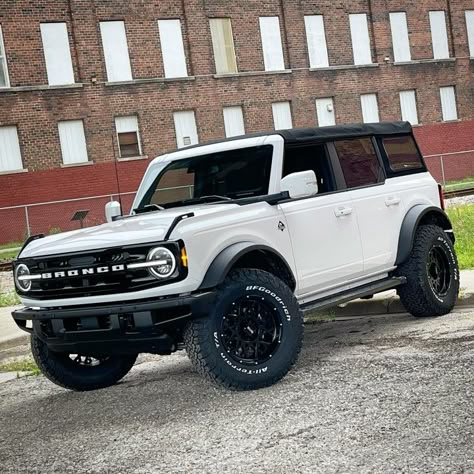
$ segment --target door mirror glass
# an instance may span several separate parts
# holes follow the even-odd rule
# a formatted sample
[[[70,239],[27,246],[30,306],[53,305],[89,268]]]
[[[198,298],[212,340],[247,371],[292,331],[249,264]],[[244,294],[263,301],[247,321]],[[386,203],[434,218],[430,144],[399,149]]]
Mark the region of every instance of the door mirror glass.
[[[291,198],[300,198],[314,195],[318,193],[318,186],[316,174],[313,170],[309,170],[305,171],[292,173],[284,177],[281,181],[280,190],[283,192],[288,191]]]
[[[108,202],[105,206],[105,215],[107,222],[112,222],[114,221],[116,217],[120,217],[122,215],[120,202],[115,201],[110,201],[112,202]]]

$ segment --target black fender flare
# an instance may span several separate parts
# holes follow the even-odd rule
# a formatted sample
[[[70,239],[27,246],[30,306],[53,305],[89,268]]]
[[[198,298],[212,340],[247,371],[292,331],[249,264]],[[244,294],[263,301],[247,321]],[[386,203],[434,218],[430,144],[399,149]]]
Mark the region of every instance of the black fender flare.
[[[402,224],[399,238],[397,256],[395,264],[398,266],[407,260],[413,248],[416,231],[422,220],[430,217],[429,222],[435,222],[439,225],[446,231],[452,231],[452,225],[450,220],[446,213],[441,209],[437,207],[429,205],[416,205],[409,210],[404,219]],[[450,233],[450,237],[454,244],[454,234]]]
[[[220,252],[215,258],[209,267],[198,290],[204,290],[214,288],[223,282],[234,265],[244,255],[254,251],[263,251],[272,254],[285,266],[291,277],[295,286],[296,280],[290,266],[284,257],[277,251],[269,246],[258,244],[251,242],[240,242],[231,245]]]

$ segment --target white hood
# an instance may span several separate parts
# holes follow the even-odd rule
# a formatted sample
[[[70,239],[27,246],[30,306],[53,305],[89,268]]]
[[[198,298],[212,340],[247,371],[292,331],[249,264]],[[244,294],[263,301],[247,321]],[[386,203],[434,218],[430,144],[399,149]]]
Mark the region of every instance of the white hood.
[[[67,232],[38,239],[30,243],[20,254],[18,258],[24,258],[93,250],[128,245],[162,241],[174,219],[180,215],[193,212],[197,216],[218,212],[237,207],[239,205],[218,203],[211,205],[207,204],[182,207],[142,214],[94,227]]]

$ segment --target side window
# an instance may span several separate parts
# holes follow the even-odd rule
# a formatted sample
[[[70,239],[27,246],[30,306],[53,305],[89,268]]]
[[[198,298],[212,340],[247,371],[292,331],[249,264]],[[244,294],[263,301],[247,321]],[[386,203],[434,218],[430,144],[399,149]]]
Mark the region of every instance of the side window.
[[[371,138],[361,138],[357,139],[339,140],[334,143],[339,160],[346,183],[347,188],[354,188],[364,186],[373,185],[384,181],[384,173],[376,154]]]
[[[394,172],[401,172],[409,170],[424,168],[422,160],[413,138],[409,135],[393,137],[383,138],[382,142],[386,153],[390,169]]]
[[[287,147],[285,152],[282,177],[295,173],[303,171],[313,170],[316,174],[318,185],[318,194],[330,192],[335,190],[335,186],[333,174],[325,144],[315,144],[307,146]]]

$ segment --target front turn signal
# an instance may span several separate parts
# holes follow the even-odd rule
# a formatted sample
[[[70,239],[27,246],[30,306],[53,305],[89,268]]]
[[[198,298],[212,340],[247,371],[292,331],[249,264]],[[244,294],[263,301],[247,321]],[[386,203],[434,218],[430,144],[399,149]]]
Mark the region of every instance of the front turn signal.
[[[182,247],[181,250],[181,260],[183,267],[188,267],[188,258],[185,247]]]

